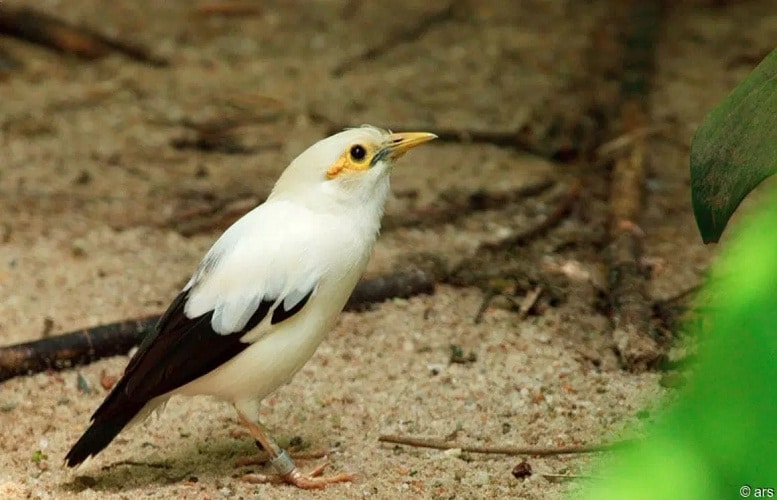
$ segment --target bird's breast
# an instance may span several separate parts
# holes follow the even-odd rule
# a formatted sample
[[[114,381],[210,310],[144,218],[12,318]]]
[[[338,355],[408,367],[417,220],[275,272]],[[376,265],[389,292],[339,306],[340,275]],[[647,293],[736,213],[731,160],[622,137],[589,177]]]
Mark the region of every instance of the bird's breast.
[[[181,388],[178,393],[186,395],[207,394],[233,402],[250,398],[262,399],[286,382],[308,361],[333,325],[363,271],[360,264],[334,279],[323,279],[313,296],[298,314],[285,321],[274,326],[234,358],[218,368]]]

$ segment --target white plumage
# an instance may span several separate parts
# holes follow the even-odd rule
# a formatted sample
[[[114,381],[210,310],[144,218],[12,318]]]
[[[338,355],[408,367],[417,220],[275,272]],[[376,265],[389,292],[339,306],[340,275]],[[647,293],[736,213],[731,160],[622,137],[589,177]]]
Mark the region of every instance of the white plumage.
[[[364,269],[377,233],[359,225],[337,224],[338,216],[317,213],[283,201],[262,205],[246,216],[248,221],[275,234],[283,228],[284,244],[262,245],[263,231],[247,235],[228,248],[212,270],[191,286],[192,293],[186,308],[187,317],[195,317],[215,309],[212,322],[215,331],[222,334],[234,332],[242,329],[262,298],[275,298],[274,308],[287,303],[286,311],[296,304],[309,292],[313,291],[308,303],[298,314],[276,325],[270,325],[272,309],[257,327],[244,335],[243,340],[253,344],[235,358],[215,371],[180,389],[182,393],[205,393],[235,400],[237,394],[253,395],[250,399],[260,399],[293,375],[312,354],[344,305]],[[276,358],[279,352],[288,353],[281,364]],[[275,218],[276,212],[284,214],[283,225]],[[252,371],[249,366],[263,366],[268,368]],[[251,266],[240,266],[243,261],[253,262]]]
[[[371,126],[350,129],[320,141],[298,156],[281,175],[267,201],[238,220],[217,240],[152,334],[144,340],[119,382],[92,417],[92,424],[65,459],[71,467],[102,450],[128,423],[142,418],[174,394],[192,395],[207,394],[232,402],[255,439],[262,445],[285,480],[300,487],[310,488],[350,479],[349,474],[324,478],[302,475],[257,420],[260,400],[292,377],[313,354],[345,304],[366,265],[380,227],[380,221],[389,188],[389,175],[393,161],[411,148],[435,137],[429,133],[394,134]]]

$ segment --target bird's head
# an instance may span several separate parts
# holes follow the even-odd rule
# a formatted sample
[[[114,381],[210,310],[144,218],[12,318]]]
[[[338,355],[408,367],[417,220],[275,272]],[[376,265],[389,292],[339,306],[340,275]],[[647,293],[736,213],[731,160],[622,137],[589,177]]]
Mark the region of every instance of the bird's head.
[[[293,199],[310,205],[315,204],[317,209],[347,205],[357,208],[366,204],[373,204],[382,209],[389,188],[388,175],[395,160],[412,148],[436,138],[434,134],[422,132],[393,133],[376,127],[366,125],[361,127],[348,129],[315,143],[293,160],[278,180],[271,197]]]

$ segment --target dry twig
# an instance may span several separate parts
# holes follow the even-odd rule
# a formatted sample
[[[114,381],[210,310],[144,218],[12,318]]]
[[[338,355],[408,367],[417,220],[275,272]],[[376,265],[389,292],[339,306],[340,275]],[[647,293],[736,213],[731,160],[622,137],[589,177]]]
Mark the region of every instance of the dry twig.
[[[645,136],[635,133],[646,128],[647,116],[645,96],[649,89],[649,82],[652,72],[653,40],[661,20],[662,8],[660,1],[646,2],[631,0],[628,23],[631,27],[624,42],[624,67],[622,81],[620,119],[623,134],[633,136],[630,146],[615,160],[610,187],[610,206],[609,245],[607,255],[610,303],[613,311],[613,339],[622,363],[631,370],[643,370],[653,366],[661,357],[661,350],[650,331],[651,304],[647,295],[647,278],[640,264],[643,234],[639,228],[644,192],[645,166],[647,153]]]
[[[61,52],[73,54],[84,59],[95,59],[103,57],[114,51],[119,52],[135,60],[154,66],[165,66],[169,63],[164,59],[151,54],[146,48],[136,44],[109,37],[87,28],[74,26],[49,14],[44,13],[28,7],[13,7],[0,3],[0,34],[5,34]]]
[[[548,447],[530,447],[494,446],[463,445],[438,439],[424,439],[393,435],[382,435],[378,438],[379,442],[389,443],[415,447],[431,448],[440,450],[459,449],[463,452],[471,453],[496,454],[515,456],[520,455],[545,456],[554,456],[568,454],[582,454],[609,451],[628,444],[630,442],[621,442],[603,445],[577,446],[558,447],[554,448]]]
[[[642,140],[663,132],[664,127],[654,126],[643,126],[630,131],[604,143],[596,149],[595,154],[598,160],[607,162],[611,161],[623,152],[628,150],[628,148],[633,146],[637,141]]]
[[[514,247],[524,245],[537,238],[544,235],[550,230],[557,226],[571,211],[580,194],[582,187],[582,183],[578,180],[570,185],[566,192],[562,195],[561,199],[552,212],[537,224],[523,231],[494,243],[485,243],[481,245],[481,249],[493,251],[509,250]]]
[[[161,225],[177,232],[183,236],[188,237],[207,232],[226,229],[249,210],[266,199],[267,195],[243,195],[233,198],[216,200],[204,206],[200,206],[176,213]]]
[[[450,191],[443,193],[432,206],[419,210],[395,215],[387,214],[384,218],[382,225],[384,232],[399,228],[418,227],[431,227],[436,225],[453,223],[459,219],[470,215],[475,212],[502,209],[507,205],[518,202],[528,198],[540,195],[554,186],[555,182],[549,179],[543,179],[534,183],[519,187],[513,190],[501,192],[496,192],[480,189],[472,192]]]
[[[484,315],[494,298],[501,294],[494,288],[490,288],[485,291],[483,298],[474,318],[474,323],[477,324],[481,323]]]
[[[599,476],[576,474],[569,474],[547,473],[540,473],[539,475],[546,479],[550,481],[557,481],[576,480],[580,479],[591,480],[600,480],[605,478]]]
[[[237,0],[217,0],[198,3],[193,9],[193,13],[198,16],[222,16],[241,17],[258,15],[262,12],[256,2],[252,2]]]
[[[699,283],[682,290],[668,297],[661,299],[654,300],[654,305],[670,306],[678,303],[682,303],[696,295],[702,288],[703,284]]]
[[[437,225],[454,223],[458,220],[475,212],[501,209],[510,204],[532,197],[540,195],[555,185],[555,181],[544,179],[509,191],[499,192],[480,190],[471,192],[451,191],[444,193],[431,206],[398,214],[388,214],[383,218],[382,231],[386,232],[402,228],[432,227]],[[173,230],[186,237],[227,228],[249,209],[263,202],[268,194],[242,194],[228,198],[216,198],[206,193],[199,196],[204,199],[193,207],[177,211],[164,222],[162,226]]]
[[[454,18],[454,10],[456,2],[452,1],[443,8],[419,19],[416,23],[391,34],[379,43],[367,49],[354,57],[348,58],[336,66],[332,71],[333,76],[340,77],[354,67],[360,67],[359,63],[363,61],[373,60],[379,57],[398,46],[413,42],[418,39],[431,29]]]
[[[164,462],[150,462],[130,460],[122,460],[103,466],[102,469],[103,471],[110,470],[117,467],[124,466],[143,467],[159,469],[172,469],[173,467],[170,463]]]
[[[243,140],[245,126],[270,119],[270,115],[258,117],[219,118],[200,123],[185,120],[181,123],[190,131],[181,136],[171,139],[170,143],[173,148],[180,150],[193,149],[205,152],[239,155],[253,154],[261,150],[276,150],[282,148],[282,143],[278,141],[268,141],[256,144],[245,144]]]
[[[521,319],[525,319],[532,308],[536,304],[538,299],[543,291],[543,286],[537,286],[526,294],[524,298],[521,302],[519,308],[519,316]]]
[[[9,73],[15,70],[22,68],[23,66],[22,62],[15,58],[2,47],[0,47],[0,81]]]

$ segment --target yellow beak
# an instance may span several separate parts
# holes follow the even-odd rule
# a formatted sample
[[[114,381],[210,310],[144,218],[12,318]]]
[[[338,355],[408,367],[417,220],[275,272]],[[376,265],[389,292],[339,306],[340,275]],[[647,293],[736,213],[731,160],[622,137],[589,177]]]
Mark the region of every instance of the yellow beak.
[[[406,132],[390,134],[389,143],[386,147],[389,156],[393,159],[398,158],[407,152],[408,150],[437,138],[435,134],[424,132]]]

